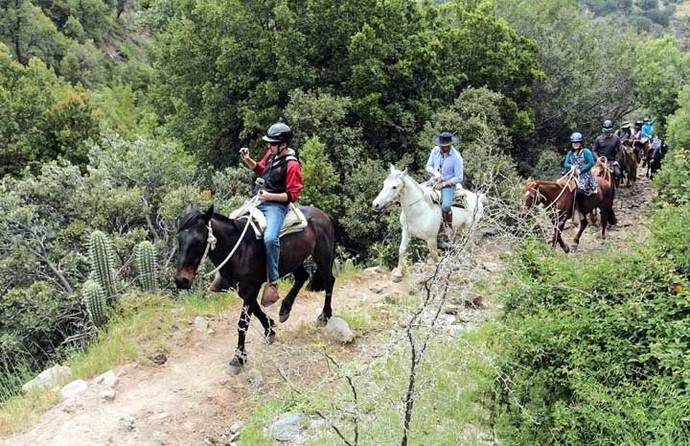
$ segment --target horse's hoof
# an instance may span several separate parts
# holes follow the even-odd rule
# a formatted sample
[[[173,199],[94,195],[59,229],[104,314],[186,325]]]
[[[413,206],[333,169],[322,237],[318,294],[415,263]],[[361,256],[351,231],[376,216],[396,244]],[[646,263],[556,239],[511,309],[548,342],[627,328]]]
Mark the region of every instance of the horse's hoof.
[[[233,376],[238,374],[242,369],[246,360],[241,358],[246,358],[246,356],[238,356],[237,353],[229,363],[227,370],[226,368],[226,373]]]
[[[391,280],[392,282],[397,283],[401,282],[403,278],[403,276],[402,274],[396,275],[398,274],[394,274],[393,276],[392,274]]]
[[[276,333],[275,332],[271,332],[265,336],[265,341],[267,345],[270,345],[274,343],[276,337]]]
[[[570,251],[575,252],[578,250],[579,244],[575,243],[572,243],[570,247]]]
[[[322,313],[317,317],[315,324],[319,327],[325,327],[327,324],[329,318],[327,317]]]
[[[284,314],[279,314],[279,322],[282,323],[286,322],[289,318],[290,314],[289,312]]]
[[[231,376],[235,376],[239,374],[242,370],[243,366],[238,366],[230,364],[226,369],[226,374]]]

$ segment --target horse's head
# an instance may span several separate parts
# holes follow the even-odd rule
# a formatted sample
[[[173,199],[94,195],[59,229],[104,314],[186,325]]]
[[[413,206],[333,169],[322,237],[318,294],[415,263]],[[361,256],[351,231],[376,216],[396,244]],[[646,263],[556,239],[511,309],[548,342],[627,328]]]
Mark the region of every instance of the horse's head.
[[[524,213],[535,205],[539,205],[541,201],[541,195],[539,192],[539,185],[534,179],[530,178],[526,181],[528,182],[523,187],[523,205],[521,213]]]
[[[177,232],[178,250],[178,260],[175,278],[175,282],[178,289],[189,289],[195,276],[205,251],[208,240],[208,225],[213,215],[213,204],[205,213],[194,208],[188,204],[181,217]]]
[[[374,210],[380,211],[384,210],[393,202],[399,199],[402,190],[404,186],[404,180],[407,170],[402,171],[398,170],[391,164],[390,167],[390,172],[388,176],[384,181],[383,187],[372,203]]]

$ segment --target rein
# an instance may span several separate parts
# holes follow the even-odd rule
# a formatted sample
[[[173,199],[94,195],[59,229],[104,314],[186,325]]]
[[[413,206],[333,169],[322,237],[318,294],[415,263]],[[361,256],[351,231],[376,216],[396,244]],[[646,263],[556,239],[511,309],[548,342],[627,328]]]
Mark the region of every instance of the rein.
[[[575,169],[571,169],[570,173],[565,175],[558,180],[559,181],[567,177],[566,181],[561,191],[555,199],[549,205],[544,208],[545,211],[549,209],[556,204],[564,193],[570,182],[573,178],[575,173]],[[537,194],[544,198],[547,198],[540,192],[537,188]]]
[[[251,222],[251,211],[241,235],[230,252],[220,265],[207,274],[209,276],[216,274],[231,258],[239,247],[247,231]],[[218,239],[214,236],[212,228],[211,221],[210,219],[207,226],[208,232],[207,241],[204,253],[197,269],[196,273],[198,273],[202,267],[204,259],[207,257],[209,251],[214,251]],[[247,206],[254,206],[258,201],[258,194],[247,202]]]

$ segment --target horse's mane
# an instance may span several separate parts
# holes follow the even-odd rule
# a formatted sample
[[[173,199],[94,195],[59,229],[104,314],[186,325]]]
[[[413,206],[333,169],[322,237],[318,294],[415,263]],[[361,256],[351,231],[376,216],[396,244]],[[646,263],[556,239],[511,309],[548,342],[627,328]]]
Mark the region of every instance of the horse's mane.
[[[200,218],[204,216],[204,212],[201,211],[195,208],[193,208],[183,215],[180,222],[178,226],[178,232],[188,228]],[[213,218],[222,222],[226,223],[231,224],[233,220],[223,215],[213,212]]]

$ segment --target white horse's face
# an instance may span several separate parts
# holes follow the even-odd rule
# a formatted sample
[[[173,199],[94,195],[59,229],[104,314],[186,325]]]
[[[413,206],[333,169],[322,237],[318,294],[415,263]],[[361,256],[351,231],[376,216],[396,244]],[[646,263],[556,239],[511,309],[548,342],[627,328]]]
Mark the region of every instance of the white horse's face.
[[[388,177],[384,181],[383,187],[372,203],[373,209],[379,211],[385,210],[391,203],[399,199],[402,190],[404,186],[404,178],[406,174],[406,171],[400,171],[396,169],[391,165],[390,167],[391,171]]]

